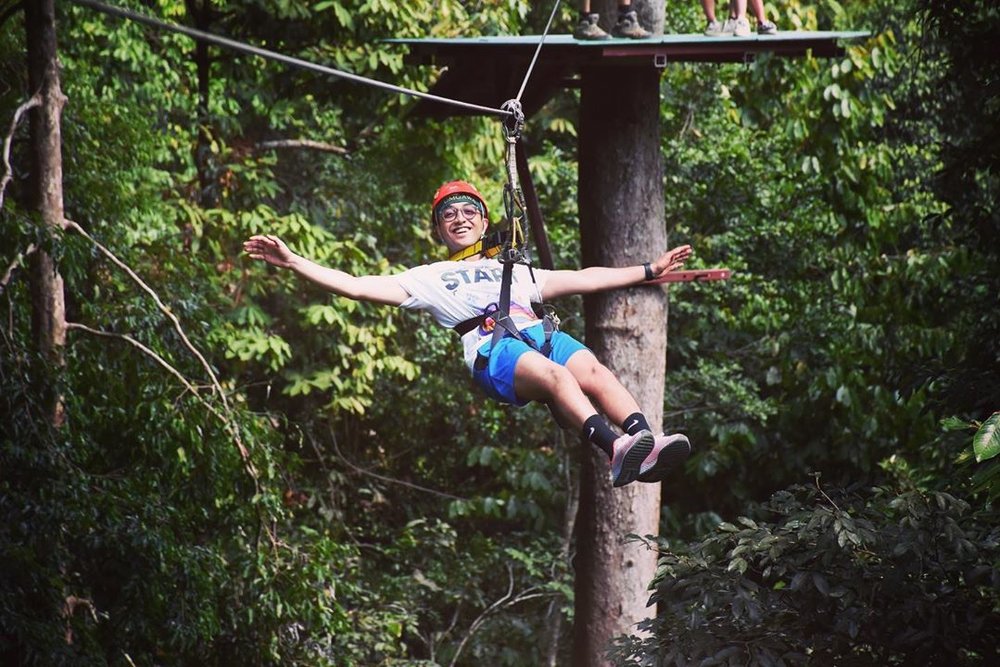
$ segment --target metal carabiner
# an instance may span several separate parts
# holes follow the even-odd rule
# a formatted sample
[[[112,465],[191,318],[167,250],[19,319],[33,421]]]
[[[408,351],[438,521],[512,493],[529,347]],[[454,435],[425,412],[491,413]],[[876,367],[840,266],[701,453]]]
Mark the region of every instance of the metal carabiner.
[[[525,123],[525,116],[519,99],[510,99],[502,104],[500,109],[506,113],[502,121],[503,128],[508,139],[518,139]]]

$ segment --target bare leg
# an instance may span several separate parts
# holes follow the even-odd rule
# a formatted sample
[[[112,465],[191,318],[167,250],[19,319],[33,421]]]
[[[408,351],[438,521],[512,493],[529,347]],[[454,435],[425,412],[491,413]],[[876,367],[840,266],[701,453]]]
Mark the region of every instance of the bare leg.
[[[732,0],[730,4],[730,17],[738,19],[741,18],[745,18],[747,7],[747,0]]]
[[[571,356],[567,362],[566,367],[574,377],[574,381],[587,396],[594,401],[613,424],[620,424],[629,416],[641,410],[636,400],[611,371],[605,366],[588,350],[581,350]]]
[[[767,21],[766,13],[763,0],[749,0],[750,8],[758,23],[766,23]]]
[[[707,21],[711,23],[716,21],[715,8],[715,0],[702,0],[703,11]]]
[[[548,359],[539,353],[534,351],[523,354],[517,361],[514,376],[514,386],[517,396],[522,399],[538,401],[547,404],[555,414],[558,421],[567,427],[580,430],[587,419],[598,412],[597,411],[570,370]]]
[[[581,5],[581,13],[587,14],[591,13],[590,4],[591,6],[590,0],[581,0],[580,7]]]

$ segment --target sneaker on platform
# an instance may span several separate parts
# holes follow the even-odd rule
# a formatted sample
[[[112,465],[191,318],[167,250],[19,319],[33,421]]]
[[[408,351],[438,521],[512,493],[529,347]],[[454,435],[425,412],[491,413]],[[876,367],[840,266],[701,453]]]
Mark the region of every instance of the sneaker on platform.
[[[745,17],[736,20],[733,32],[734,37],[748,37],[751,33],[749,22]]]
[[[617,22],[612,31],[612,35],[620,38],[641,39],[648,38],[651,33],[647,31],[639,24],[636,12],[633,10],[620,14]]]
[[[777,33],[778,29],[775,23],[768,21],[764,21],[762,22],[758,22],[757,27],[757,35],[773,35]]]
[[[611,38],[606,32],[598,26],[599,15],[595,13],[592,13],[582,16],[574,32],[574,38],[581,40],[601,40]]]
[[[704,35],[714,37],[723,36],[723,25],[719,20],[709,21],[704,31]]]

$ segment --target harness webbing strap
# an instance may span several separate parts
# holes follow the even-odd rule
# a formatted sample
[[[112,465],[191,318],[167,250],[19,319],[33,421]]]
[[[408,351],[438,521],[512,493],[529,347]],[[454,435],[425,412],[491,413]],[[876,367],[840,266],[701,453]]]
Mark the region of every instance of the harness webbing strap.
[[[502,250],[505,239],[505,235],[502,230],[487,235],[472,245],[454,253],[449,258],[450,261],[460,261],[481,253],[485,258],[492,258],[498,255]]]
[[[550,357],[552,346],[551,340],[554,332],[558,330],[559,321],[557,317],[546,310],[544,303],[533,303],[531,305],[534,312],[537,317],[542,320],[544,335],[544,341],[542,347],[538,350],[546,357]],[[533,283],[537,286],[532,265],[528,263],[528,269]]]
[[[491,352],[500,340],[508,335],[520,339],[546,357],[550,357],[552,349],[552,336],[558,329],[558,320],[546,311],[542,303],[531,303],[532,310],[542,323],[544,335],[543,343],[539,347],[531,336],[519,330],[509,316],[511,287],[514,262],[508,261],[503,264],[500,297],[496,308],[476,317],[458,323],[452,328],[462,336],[480,326],[488,319],[493,319],[494,327],[490,347]],[[529,262],[527,265],[534,281],[533,271]]]
[[[491,344],[492,350],[498,343],[507,333],[516,337],[521,337],[520,333],[510,317],[509,313],[510,307],[510,295],[514,262],[508,261],[503,263],[500,297],[497,310],[492,314],[495,324]]]

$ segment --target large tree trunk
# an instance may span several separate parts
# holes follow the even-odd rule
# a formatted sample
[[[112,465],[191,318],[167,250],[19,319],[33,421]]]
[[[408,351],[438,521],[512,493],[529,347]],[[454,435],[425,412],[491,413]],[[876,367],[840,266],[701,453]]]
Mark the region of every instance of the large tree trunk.
[[[662,162],[659,146],[659,73],[651,64],[647,67],[598,66],[584,71],[581,106],[579,166],[579,201],[583,265],[623,266],[643,263],[667,247],[664,219]],[[577,538],[574,666],[605,665],[604,654],[612,637],[634,630],[634,625],[656,611],[645,607],[656,564],[655,553],[639,543],[624,544],[625,534],[658,535],[661,485],[636,483],[615,490],[610,486],[606,456],[593,450],[583,464]],[[660,287],[641,287],[589,296],[585,301],[587,344],[635,395],[654,429],[661,423],[666,350],[666,295]]]
[[[33,164],[30,189],[31,207],[38,211],[41,222],[49,231],[64,227],[60,118],[65,99],[61,91],[56,36],[54,0],[26,0],[25,5],[29,82],[32,93],[41,92],[42,104],[31,112],[30,122]],[[39,349],[56,368],[62,365],[66,334],[64,290],[63,280],[51,255],[41,248],[32,255],[31,268],[32,318],[33,333]],[[50,420],[58,427],[63,421],[62,399],[54,390],[50,396]]]

